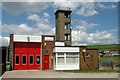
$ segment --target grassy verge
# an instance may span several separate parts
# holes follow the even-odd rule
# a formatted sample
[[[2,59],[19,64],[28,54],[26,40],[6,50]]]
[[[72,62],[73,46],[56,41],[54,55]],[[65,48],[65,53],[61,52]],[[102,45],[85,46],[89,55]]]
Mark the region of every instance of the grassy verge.
[[[96,48],[100,50],[100,51],[107,50],[114,50],[119,49],[118,46],[120,46],[120,44],[107,44],[103,45],[88,45],[87,48]]]
[[[63,72],[68,72],[81,73],[114,73],[112,72],[116,73],[120,73],[120,70],[63,70]]]

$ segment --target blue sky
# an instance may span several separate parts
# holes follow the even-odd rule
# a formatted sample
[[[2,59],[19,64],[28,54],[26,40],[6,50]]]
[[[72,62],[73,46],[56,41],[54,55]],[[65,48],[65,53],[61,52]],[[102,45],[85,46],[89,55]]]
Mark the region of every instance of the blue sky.
[[[3,2],[2,5],[2,35],[0,35],[1,40],[3,41],[3,45],[8,45],[9,43],[9,35],[12,34],[33,34],[37,35],[46,34],[52,35],[55,34],[55,16],[54,14],[57,8],[59,7],[63,8],[68,7],[70,7],[72,11],[71,17],[72,15],[72,39],[73,45],[82,45],[86,44],[90,45],[99,44],[117,44],[118,42],[118,3],[116,2],[66,2],[36,2]]]

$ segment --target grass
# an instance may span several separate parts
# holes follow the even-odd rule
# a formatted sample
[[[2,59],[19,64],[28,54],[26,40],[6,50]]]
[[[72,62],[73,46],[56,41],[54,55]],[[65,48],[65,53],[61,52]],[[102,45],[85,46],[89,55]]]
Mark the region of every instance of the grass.
[[[100,51],[107,50],[114,50],[118,49],[118,46],[120,46],[120,44],[106,44],[104,45],[90,45],[86,47],[89,48],[96,48],[100,50]]]
[[[120,70],[63,70],[63,72],[68,72],[81,73],[114,73],[112,72],[116,73],[120,73]]]
[[[105,62],[109,62],[113,61],[115,63],[120,64],[120,56],[114,56],[110,57],[104,56],[105,57],[100,57],[99,60],[100,63]]]

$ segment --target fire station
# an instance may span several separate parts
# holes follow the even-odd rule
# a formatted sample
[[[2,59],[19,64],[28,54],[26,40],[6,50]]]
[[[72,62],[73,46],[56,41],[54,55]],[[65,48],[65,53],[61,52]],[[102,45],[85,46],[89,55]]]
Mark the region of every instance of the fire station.
[[[10,65],[12,70],[73,70],[92,69],[99,69],[99,64],[98,49],[89,49],[85,47],[87,46],[71,46],[71,36],[72,38],[71,32],[72,28],[71,27],[71,12],[73,12],[69,9],[65,10],[63,9],[59,9],[55,12],[56,26],[56,34],[54,35],[24,35],[14,34],[10,34],[10,50],[9,57]]]

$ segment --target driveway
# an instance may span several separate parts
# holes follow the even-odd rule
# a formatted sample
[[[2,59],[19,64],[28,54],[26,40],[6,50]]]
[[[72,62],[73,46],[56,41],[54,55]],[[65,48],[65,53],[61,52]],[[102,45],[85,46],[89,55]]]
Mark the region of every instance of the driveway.
[[[73,73],[63,72],[49,71],[34,70],[16,70],[12,71],[6,71],[2,76],[2,78],[118,78],[118,73]]]

